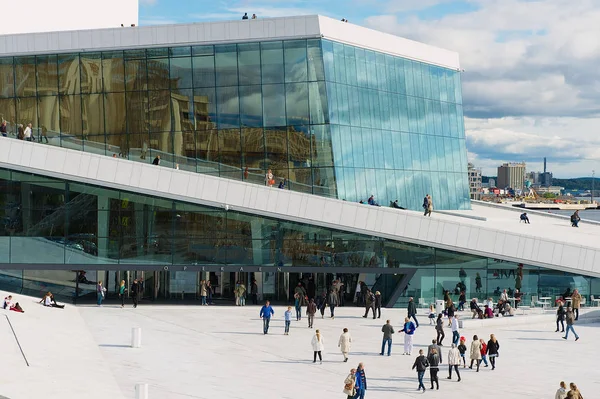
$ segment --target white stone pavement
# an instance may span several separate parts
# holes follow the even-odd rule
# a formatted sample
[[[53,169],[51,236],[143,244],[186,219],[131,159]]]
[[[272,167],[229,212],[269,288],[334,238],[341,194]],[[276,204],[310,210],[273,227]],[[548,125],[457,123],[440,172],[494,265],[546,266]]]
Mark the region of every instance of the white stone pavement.
[[[592,398],[599,389],[595,344],[600,340],[600,324],[582,324],[575,327],[582,339],[563,341],[550,320],[536,322],[530,325],[499,325],[469,328],[467,324],[461,334],[470,340],[475,333],[487,339],[492,332],[496,334],[501,346],[496,371],[483,367],[479,373],[464,369],[461,383],[446,380],[447,368],[442,366],[439,391],[428,391],[424,395],[416,392],[416,373],[410,370],[415,357],[402,356],[402,334],[396,334],[391,357],[379,357],[381,342],[380,327],[390,317],[397,328],[406,311],[399,309],[383,309],[382,320],[362,319],[362,309],[351,307],[338,309],[334,320],[316,318],[315,327],[320,329],[325,339],[324,363],[312,364],[311,338],[314,331],[307,328],[305,316],[300,322],[293,321],[290,336],[283,336],[283,307],[277,306],[269,335],[263,335],[257,307],[141,306],[136,309],[108,305],[100,308],[67,306],[65,310],[47,309],[23,299],[27,306],[25,315],[10,315],[33,369],[27,370],[19,364],[19,353],[3,350],[0,394],[12,399],[47,398],[133,398],[135,383],[148,383],[150,399],[219,398],[346,398],[341,391],[347,371],[361,361],[365,363],[369,388],[366,398],[430,397],[449,398],[552,398],[560,379],[577,382],[584,397]],[[354,340],[349,362],[344,364],[337,347],[337,341],[343,327],[349,328]],[[424,315],[415,337],[415,351],[426,346],[435,334]],[[130,349],[132,327],[142,327],[142,348]],[[1,342],[6,349],[12,343],[0,323]],[[451,334],[448,328],[443,350],[445,359]]]

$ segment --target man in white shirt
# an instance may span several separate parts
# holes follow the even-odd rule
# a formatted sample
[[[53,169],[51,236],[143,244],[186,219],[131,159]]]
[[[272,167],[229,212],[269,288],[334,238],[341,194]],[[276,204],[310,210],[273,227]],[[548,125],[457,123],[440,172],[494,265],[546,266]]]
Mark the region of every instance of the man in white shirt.
[[[25,129],[24,132],[24,139],[27,141],[32,141],[32,125],[30,122]]]
[[[453,335],[453,339],[452,341],[454,345],[458,345],[460,338],[459,326],[458,319],[459,315],[455,314],[451,322],[451,328]]]
[[[508,296],[507,291],[508,290],[504,289],[500,297],[500,299],[504,302],[508,302]]]

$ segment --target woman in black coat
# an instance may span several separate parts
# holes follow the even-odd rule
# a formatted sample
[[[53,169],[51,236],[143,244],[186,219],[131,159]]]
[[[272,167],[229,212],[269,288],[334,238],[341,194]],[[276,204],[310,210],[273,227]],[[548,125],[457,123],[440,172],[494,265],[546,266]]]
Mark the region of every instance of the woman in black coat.
[[[492,370],[496,369],[495,368],[495,361],[496,357],[498,357],[499,344],[497,340],[496,339],[494,334],[491,334],[487,346],[487,351],[488,357],[490,360],[492,366]]]
[[[442,314],[441,312],[438,316],[436,323],[436,327],[435,328],[437,332],[437,345],[442,345],[442,342],[445,337],[444,328],[444,323],[442,318]]]
[[[565,315],[566,313],[564,309],[562,301],[561,302],[560,300],[558,309],[557,310],[556,329],[555,333],[559,331],[559,323],[561,324],[562,328],[562,332],[564,332],[564,325]]]

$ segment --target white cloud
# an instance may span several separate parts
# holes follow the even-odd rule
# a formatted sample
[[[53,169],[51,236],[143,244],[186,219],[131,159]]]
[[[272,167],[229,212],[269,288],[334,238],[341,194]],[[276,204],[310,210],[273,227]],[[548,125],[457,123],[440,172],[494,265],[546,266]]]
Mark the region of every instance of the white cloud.
[[[459,14],[449,14],[436,20],[422,20],[414,16],[388,14],[366,18],[367,26],[460,52],[462,66],[466,71],[463,75],[463,93],[469,149],[474,160],[486,166],[488,158],[494,162],[525,159],[540,159],[545,155],[560,160],[560,170],[555,171],[555,175],[577,176],[589,174],[590,166],[600,155],[600,140],[596,139],[600,118],[600,79],[597,73],[600,57],[600,0],[550,0],[540,1],[518,0],[467,0],[477,7],[476,11]],[[423,0],[426,4],[442,2]]]

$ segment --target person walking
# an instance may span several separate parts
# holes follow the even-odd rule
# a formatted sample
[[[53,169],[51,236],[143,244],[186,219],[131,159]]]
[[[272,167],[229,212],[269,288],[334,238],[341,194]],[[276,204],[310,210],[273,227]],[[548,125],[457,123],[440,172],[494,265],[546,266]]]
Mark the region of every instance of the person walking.
[[[413,336],[416,328],[414,324],[410,320],[407,316],[405,322],[403,328],[400,332],[405,332],[404,339],[404,355],[410,355],[412,351],[413,347]]]
[[[575,320],[574,314],[571,308],[569,307],[567,308],[566,317],[566,324],[567,322],[566,334],[563,338],[564,340],[568,339],[569,331],[572,331],[575,336],[575,341],[579,340],[579,336],[578,335],[575,331],[573,326],[575,322],[576,318]]]
[[[467,348],[465,344],[466,340],[465,337],[461,337],[460,340],[460,342],[457,348],[458,348],[463,364],[463,368],[466,368],[466,354]]]
[[[413,297],[410,297],[409,300],[407,307],[408,316],[409,320],[411,317],[415,323],[417,329],[419,325],[417,318],[416,319],[417,311],[416,305],[413,299]]]
[[[98,281],[97,286],[97,305],[100,306],[101,306],[103,301],[105,297],[106,288],[104,287],[102,281]]]
[[[383,338],[381,350],[380,355],[383,356],[385,352],[386,343],[388,347],[387,354],[389,356],[391,356],[392,342],[392,336],[395,332],[394,327],[390,324],[390,320],[387,320],[385,325],[382,326]]]
[[[315,334],[312,339],[311,343],[314,354],[313,361],[313,363],[316,363],[317,354],[321,365],[322,363],[322,351],[324,351],[324,341],[319,329],[315,329]]]
[[[246,292],[247,290],[245,284],[241,281],[239,281],[238,286],[238,290],[239,302],[240,306],[245,306],[246,302]],[[205,286],[208,294],[209,289],[208,284],[208,280]]]
[[[452,300],[448,294],[448,296],[446,302],[446,312],[448,319],[448,325],[450,326],[452,325],[452,321],[454,317],[455,313],[455,308]]]
[[[431,387],[430,389],[434,390],[434,381],[436,386],[436,390],[439,390],[439,382],[438,375],[439,368],[440,358],[436,350],[437,349],[432,349],[431,353],[428,355],[427,359],[430,365],[429,372],[430,370]]]
[[[121,307],[124,308],[125,294],[126,288],[125,284],[125,280],[121,280],[119,288],[119,297],[121,300]]]
[[[274,311],[272,307],[270,305],[270,301],[266,301],[265,305],[262,306],[260,311],[259,316],[263,321],[263,331],[265,335],[268,334],[269,326],[271,317],[274,315]]]
[[[572,228],[573,227],[578,227],[578,223],[579,223],[581,219],[578,213],[578,210],[576,210],[573,215],[572,214],[570,219]]]
[[[137,279],[134,279],[133,284],[132,282],[130,294],[132,298],[134,308],[137,308],[139,300],[138,296],[139,288],[139,284]]]
[[[368,290],[367,293],[365,304],[365,313],[363,317],[363,318],[367,318],[370,310],[372,310],[373,314],[373,319],[377,318],[376,317],[375,312],[375,300],[376,300],[375,296],[372,292],[372,291]]]
[[[286,311],[284,313],[284,318],[285,324],[284,335],[289,335],[289,330],[291,322],[292,313],[291,308],[291,306],[288,306]]]
[[[482,362],[484,363],[484,367],[488,367],[487,352],[487,345],[484,339],[480,339],[481,347]]]
[[[313,328],[314,321],[314,317],[317,311],[317,307],[315,303],[313,298],[311,298],[307,306],[307,310],[306,312],[308,320],[308,328]]]
[[[429,363],[427,359],[424,355],[422,350],[423,349],[419,350],[419,356],[416,358],[412,368],[414,371],[415,367],[418,375],[418,379],[419,385],[417,391],[423,390],[424,393],[426,389],[423,382],[424,375],[426,371],[427,367],[429,367]]]
[[[251,285],[251,291],[252,303],[255,305],[259,304],[258,303],[258,288],[257,283],[255,279],[253,279]]]
[[[381,311],[382,303],[382,299],[380,291],[376,291],[375,296],[375,309],[377,312],[377,318],[381,318]]]
[[[205,306],[207,306],[207,296],[206,281],[201,279],[200,286],[201,304]],[[236,305],[239,306],[239,299],[237,287],[233,290],[236,296]]]
[[[302,300],[299,294],[295,292],[294,297],[294,304],[296,315],[296,321],[300,321],[301,319],[301,308]]]
[[[570,385],[570,389],[567,393],[567,398],[572,399],[583,399],[583,397],[580,392],[578,388],[575,383],[571,382]]]
[[[452,317],[451,325],[452,335],[453,333],[452,342],[453,344],[458,345],[460,337],[458,317],[458,315],[454,315],[454,317]]]
[[[560,381],[560,386],[555,395],[555,399],[565,399],[567,398],[567,394],[566,385],[564,381]]]
[[[356,368],[355,370],[354,368],[350,370],[350,374],[348,375],[344,381],[344,386],[343,393],[347,394],[347,399],[354,399],[354,397],[356,393],[355,389],[356,381]]]
[[[579,313],[580,308],[582,300],[582,297],[578,290],[579,289],[575,289],[571,297],[572,301],[572,306],[575,316],[575,321],[578,321]]]
[[[499,355],[499,350],[500,346],[494,334],[490,334],[490,339],[487,344],[487,352],[490,362],[492,366],[492,370],[495,370],[496,364],[495,360]]]
[[[351,348],[352,338],[347,328],[344,328],[342,334],[341,334],[338,342],[338,346],[344,358],[344,362],[348,362],[348,355]]]
[[[206,280],[207,297],[207,301],[208,305],[212,305],[213,303],[212,298],[213,292],[213,288],[211,284],[210,279]],[[245,298],[244,300],[244,306],[245,304]]]
[[[356,384],[355,388],[356,392],[354,399],[364,399],[366,393],[367,387],[367,380],[363,363],[362,362],[357,366],[356,377]]]
[[[424,216],[431,216],[433,209],[433,202],[431,197],[428,193],[427,195],[427,205],[425,209],[425,213]],[[425,207],[425,202],[424,205]]]
[[[331,319],[334,319],[335,315],[335,307],[339,304],[338,297],[330,288],[329,294],[327,297],[327,305],[328,303],[330,309]]]
[[[461,357],[460,352],[455,344],[452,344],[451,348],[449,351],[448,355],[449,375],[446,379],[452,379],[452,370],[454,369],[458,378],[458,382],[460,382],[461,378],[458,366],[461,364]]]
[[[436,341],[438,345],[442,345],[443,341],[445,337],[444,328],[444,322],[442,317],[443,317],[442,313],[440,313],[437,318],[435,328],[437,333],[437,337]]]
[[[426,194],[426,195],[423,200],[423,204],[422,206],[424,210],[424,216],[427,216],[429,207],[429,194]]]
[[[444,363],[443,362],[443,355],[440,346],[438,346],[436,340],[432,338],[431,345],[428,346],[427,356],[428,356],[435,350],[438,355],[439,363],[440,364]]]
[[[317,308],[320,312],[323,320],[324,316],[324,315],[327,304],[327,296],[326,292],[323,292],[323,294],[317,298],[316,305],[317,303]]]
[[[473,369],[473,363],[476,362],[477,370],[478,373],[481,361],[481,344],[477,336],[478,335],[474,335],[470,350],[470,357],[471,361],[469,369]]]
[[[564,306],[562,301],[558,301],[558,308],[556,314],[556,328],[555,332],[559,332],[559,322],[561,325],[561,332],[565,332],[564,321],[566,312],[565,311]]]

